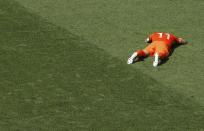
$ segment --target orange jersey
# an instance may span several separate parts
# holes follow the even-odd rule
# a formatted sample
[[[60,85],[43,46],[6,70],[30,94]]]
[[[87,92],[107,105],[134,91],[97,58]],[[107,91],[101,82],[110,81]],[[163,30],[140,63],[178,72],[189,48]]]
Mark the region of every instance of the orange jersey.
[[[154,42],[155,41],[163,41],[168,47],[170,49],[174,43],[178,43],[178,38],[172,34],[168,33],[164,33],[156,32],[152,34],[149,36],[150,41]]]
[[[160,57],[160,58],[164,58],[168,56],[170,51],[169,52],[169,48],[165,42],[161,41],[153,41],[152,43],[147,46],[144,50],[148,51],[148,52],[150,56],[154,56],[155,53],[158,53]]]

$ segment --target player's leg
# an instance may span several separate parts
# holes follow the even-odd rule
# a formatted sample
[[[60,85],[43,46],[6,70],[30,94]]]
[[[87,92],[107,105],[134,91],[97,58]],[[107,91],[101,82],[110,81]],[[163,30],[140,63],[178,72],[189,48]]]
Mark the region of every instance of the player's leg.
[[[167,52],[155,52],[154,57],[153,66],[156,67],[160,65],[163,59],[167,58],[169,53]]]
[[[154,54],[155,50],[155,43],[152,43],[148,45],[145,49],[141,50],[139,50],[133,53],[131,57],[128,59],[127,64],[132,64],[133,63],[135,59],[142,57],[144,57]]]
[[[159,46],[158,48],[157,46],[155,52],[154,57],[153,66],[156,67],[161,64],[163,58],[164,60],[167,56],[168,57],[169,54],[168,47],[164,46]]]
[[[154,55],[154,57],[153,66],[156,67],[161,63],[161,59],[159,55],[160,54],[156,52]]]
[[[127,64],[131,64],[135,61],[136,61],[137,58],[144,57],[148,56],[149,54],[148,50],[144,50],[146,49],[142,50],[138,50],[131,55],[131,58],[130,56],[127,62]]]

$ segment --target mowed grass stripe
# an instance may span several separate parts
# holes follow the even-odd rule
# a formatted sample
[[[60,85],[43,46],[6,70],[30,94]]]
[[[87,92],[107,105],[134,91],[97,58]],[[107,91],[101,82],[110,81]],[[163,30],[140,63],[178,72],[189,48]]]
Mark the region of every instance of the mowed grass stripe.
[[[202,17],[204,12],[202,11],[204,2],[199,0],[187,0],[189,1],[181,0],[177,1],[165,0],[159,0],[155,1],[147,0],[130,0],[126,1],[122,0],[111,0],[107,1],[85,0],[87,1],[77,0],[72,1],[64,0],[57,1],[55,0],[15,0],[20,2],[21,4],[35,12],[49,21],[70,31],[75,34],[82,36],[91,43],[94,44],[103,49],[111,55],[118,58],[125,63],[130,54],[137,49],[143,49],[146,45],[143,41],[151,32],[160,31],[171,32],[178,36],[183,37],[189,41],[188,45],[177,48],[167,62],[156,70],[152,66],[152,59],[147,59],[143,62],[138,63],[133,66],[156,80],[164,85],[172,88],[178,92],[196,101],[203,106],[204,104],[204,94],[203,96],[204,89],[202,85],[204,85],[203,68],[204,63],[202,50],[203,50],[202,44],[204,40],[202,36],[204,34],[203,29],[204,17]]]
[[[154,80],[136,70],[132,71],[130,67],[106,53],[92,44],[83,40],[79,37],[68,32],[68,31],[53,25],[33,14],[27,12],[25,8],[12,1],[0,0],[0,7],[1,11],[0,16],[0,53],[0,70],[1,74],[0,81],[0,129],[3,130],[82,130],[95,130],[99,129],[104,130],[162,130],[175,129],[173,130],[192,129],[190,130],[202,129],[203,111],[201,107],[189,99],[161,85]]]

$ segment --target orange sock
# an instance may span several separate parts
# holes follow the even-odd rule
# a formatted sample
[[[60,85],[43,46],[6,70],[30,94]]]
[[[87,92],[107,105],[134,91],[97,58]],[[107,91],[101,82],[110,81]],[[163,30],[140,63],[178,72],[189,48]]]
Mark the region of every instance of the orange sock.
[[[137,53],[138,56],[141,57],[145,57],[146,55],[146,53],[142,50],[138,50]]]

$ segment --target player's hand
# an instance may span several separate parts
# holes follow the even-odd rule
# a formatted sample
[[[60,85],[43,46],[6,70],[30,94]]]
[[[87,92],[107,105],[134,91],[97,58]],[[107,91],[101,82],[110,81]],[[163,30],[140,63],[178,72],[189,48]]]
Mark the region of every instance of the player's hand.
[[[188,43],[185,39],[181,38],[178,38],[178,41],[179,43],[184,45]]]
[[[133,59],[129,58],[127,62],[127,64],[132,64],[133,63]]]

